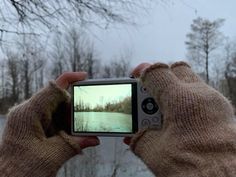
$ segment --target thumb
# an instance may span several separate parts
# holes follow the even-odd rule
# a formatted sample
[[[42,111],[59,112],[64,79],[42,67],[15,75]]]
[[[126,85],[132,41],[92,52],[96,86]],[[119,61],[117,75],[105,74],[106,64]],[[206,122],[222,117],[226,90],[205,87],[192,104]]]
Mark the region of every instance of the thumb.
[[[96,146],[100,144],[100,143],[99,139],[95,136],[85,137],[86,136],[81,137],[68,135],[65,131],[60,131],[59,134],[60,137],[70,146],[78,153],[80,153],[82,149],[93,146]]]
[[[53,162],[60,165],[61,164],[62,164],[74,156],[81,153],[82,151],[82,149],[93,146],[99,145],[99,139],[96,137],[74,137],[70,135],[63,131],[60,131],[58,135],[51,137],[47,139],[47,144],[51,144],[48,147],[50,148],[48,153],[50,154],[52,162]]]

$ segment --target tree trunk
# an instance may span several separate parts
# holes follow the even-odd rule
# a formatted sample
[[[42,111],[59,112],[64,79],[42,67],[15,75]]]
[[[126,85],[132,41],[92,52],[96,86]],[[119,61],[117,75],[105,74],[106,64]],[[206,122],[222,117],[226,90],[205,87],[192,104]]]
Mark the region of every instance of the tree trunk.
[[[206,69],[205,67],[206,71],[206,83],[209,84],[209,60],[208,62],[209,58],[209,54],[207,50],[206,55],[206,67],[205,65]]]
[[[5,67],[3,62],[1,67],[2,69],[2,73],[0,74],[2,74],[1,78],[2,82],[1,80],[2,88],[2,98],[5,98],[6,94],[5,96],[5,78],[4,67]]]
[[[26,59],[24,62],[24,77],[25,81],[24,88],[24,94],[25,92],[24,98],[27,99],[30,97],[30,90],[29,92],[30,86],[30,80],[29,76],[30,78],[29,73],[29,61]]]

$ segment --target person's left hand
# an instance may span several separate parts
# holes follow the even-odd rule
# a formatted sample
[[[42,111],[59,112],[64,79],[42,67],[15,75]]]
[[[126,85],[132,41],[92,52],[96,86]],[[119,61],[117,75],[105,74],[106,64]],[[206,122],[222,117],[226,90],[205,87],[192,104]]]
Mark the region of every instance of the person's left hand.
[[[70,85],[74,83],[75,82],[83,80],[86,78],[87,74],[86,72],[68,72],[63,74],[56,79],[56,83],[60,88],[64,89],[68,89]],[[99,144],[99,140],[98,138],[93,136],[94,137],[84,137],[86,136],[81,137],[75,136],[71,136],[71,138],[75,140],[75,141],[79,143],[81,149],[83,149],[87,147],[94,146],[98,145]],[[70,116],[69,112],[71,111],[69,109],[68,115]]]
[[[71,73],[66,73],[62,75],[54,82],[50,82],[49,85],[37,93],[28,100],[13,108],[8,115],[6,125],[3,136],[2,143],[0,146],[0,174],[4,176],[19,177],[27,176],[42,177],[56,176],[58,170],[64,162],[80,152],[84,148],[98,145],[99,141],[97,137],[74,137],[68,134],[64,131],[60,131],[52,136],[48,137],[46,133],[52,121],[52,115],[56,112],[59,105],[64,102],[68,103],[70,99],[67,92],[65,91],[69,86],[73,82],[85,79],[87,73],[81,72],[75,72]]]

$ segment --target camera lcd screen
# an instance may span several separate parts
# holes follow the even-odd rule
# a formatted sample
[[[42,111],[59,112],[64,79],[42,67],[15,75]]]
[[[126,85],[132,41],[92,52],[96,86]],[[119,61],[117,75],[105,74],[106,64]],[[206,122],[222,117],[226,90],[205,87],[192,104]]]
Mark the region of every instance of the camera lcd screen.
[[[75,85],[73,88],[73,92],[74,96],[73,101],[73,128],[74,132],[95,133],[114,133],[125,134],[134,133],[135,129],[134,118],[135,120],[135,112],[134,102],[136,102],[136,85],[131,83],[126,83],[124,84],[86,85]]]

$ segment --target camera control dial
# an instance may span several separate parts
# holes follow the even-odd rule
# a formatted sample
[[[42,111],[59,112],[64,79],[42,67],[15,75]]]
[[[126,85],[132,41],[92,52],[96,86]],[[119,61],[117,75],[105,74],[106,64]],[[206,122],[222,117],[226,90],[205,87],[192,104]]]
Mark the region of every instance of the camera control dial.
[[[150,97],[145,99],[144,99],[141,106],[142,106],[142,110],[147,114],[153,114],[157,112],[159,108],[157,104],[156,104],[154,99]]]

